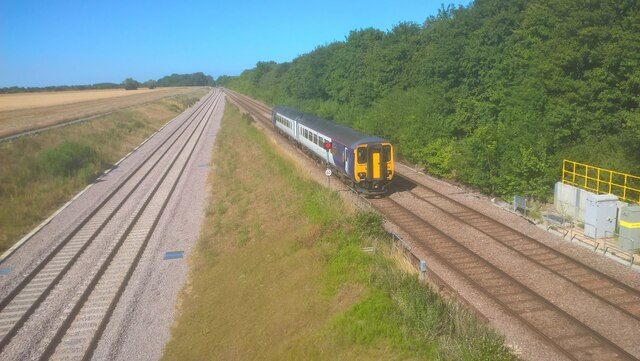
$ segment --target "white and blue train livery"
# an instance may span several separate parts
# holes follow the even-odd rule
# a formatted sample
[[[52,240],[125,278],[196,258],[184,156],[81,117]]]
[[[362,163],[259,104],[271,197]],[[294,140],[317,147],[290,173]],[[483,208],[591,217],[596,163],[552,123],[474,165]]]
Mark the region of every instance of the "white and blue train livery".
[[[273,107],[272,118],[274,126],[282,133],[294,140],[297,144],[308,152],[321,159],[328,159],[330,165],[336,173],[358,191],[370,195],[380,195],[385,194],[394,174],[393,148],[389,141],[373,136],[291,108],[281,106]]]

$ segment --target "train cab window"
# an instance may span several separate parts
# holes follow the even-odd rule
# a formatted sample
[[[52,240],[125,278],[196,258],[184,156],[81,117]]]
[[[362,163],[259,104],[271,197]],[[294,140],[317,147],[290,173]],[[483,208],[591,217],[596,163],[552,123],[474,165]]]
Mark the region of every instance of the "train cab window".
[[[358,164],[366,164],[367,162],[367,148],[365,147],[359,147],[357,150],[357,158]]]
[[[391,159],[391,147],[388,145],[384,145],[383,148],[383,161],[385,162],[389,162]]]

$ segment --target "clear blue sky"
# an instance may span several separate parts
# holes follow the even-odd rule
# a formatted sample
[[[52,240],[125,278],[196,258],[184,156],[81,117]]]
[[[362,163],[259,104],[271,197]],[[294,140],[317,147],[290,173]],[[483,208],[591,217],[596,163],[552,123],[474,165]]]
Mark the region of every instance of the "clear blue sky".
[[[216,78],[220,75],[236,75],[262,61],[284,62],[311,51],[317,46],[344,39],[353,30],[370,27],[386,30],[403,21],[422,23],[431,15],[435,15],[444,4],[468,5],[470,0],[433,1],[429,0],[357,0],[279,1],[238,0],[234,1],[184,1],[144,0],[118,1],[73,0],[65,1],[0,0],[0,87],[87,84],[102,82],[120,82],[129,76],[140,81],[159,78],[172,73],[189,73],[201,71]]]

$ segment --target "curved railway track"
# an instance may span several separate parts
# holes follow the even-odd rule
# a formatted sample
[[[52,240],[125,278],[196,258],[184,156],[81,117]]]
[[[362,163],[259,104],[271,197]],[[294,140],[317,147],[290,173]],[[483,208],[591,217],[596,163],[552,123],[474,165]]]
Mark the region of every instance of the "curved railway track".
[[[13,284],[4,286],[0,306],[0,360],[15,359],[90,359],[100,337],[160,218],[178,183],[181,179],[215,108],[224,98],[220,91],[213,91],[183,115],[184,119],[161,140],[159,146],[152,151],[118,182],[94,209],[88,214],[41,260]],[[31,350],[20,349],[26,339],[45,333]],[[46,331],[33,320],[38,313],[46,313]]]
[[[500,306],[507,313],[519,320],[564,356],[572,360],[639,360],[636,356],[601,334],[471,250],[462,243],[439,230],[425,219],[391,198],[370,199],[372,205],[407,234],[432,257],[436,258]],[[451,223],[475,229],[491,239],[541,268],[548,271],[570,283],[591,297],[607,304],[636,321],[640,320],[640,294],[639,290],[560,252],[533,238],[507,225],[485,215],[426,185],[409,172],[401,172],[396,168],[396,175],[411,183],[404,191],[449,217]],[[270,126],[270,109],[252,99],[227,90],[227,95],[265,125]],[[448,287],[446,281],[436,277]],[[462,300],[470,305],[469,300]]]

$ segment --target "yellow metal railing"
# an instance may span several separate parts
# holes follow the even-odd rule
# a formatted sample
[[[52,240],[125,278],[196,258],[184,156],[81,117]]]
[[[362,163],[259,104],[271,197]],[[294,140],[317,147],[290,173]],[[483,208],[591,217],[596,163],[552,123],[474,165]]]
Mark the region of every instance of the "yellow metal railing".
[[[569,184],[591,191],[597,194],[614,194],[621,200],[631,202],[640,203],[640,177],[580,163],[568,160],[563,160],[562,183]]]

